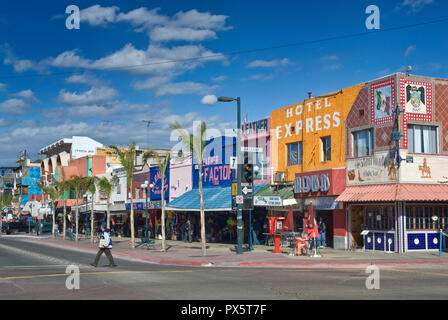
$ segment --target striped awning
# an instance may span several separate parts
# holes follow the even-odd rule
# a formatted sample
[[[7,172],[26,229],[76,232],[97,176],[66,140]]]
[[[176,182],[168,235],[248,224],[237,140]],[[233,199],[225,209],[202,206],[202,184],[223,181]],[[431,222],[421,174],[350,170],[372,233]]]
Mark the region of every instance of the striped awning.
[[[448,185],[442,184],[384,184],[382,185],[356,186],[347,187],[343,192],[336,200],[338,202],[384,202],[409,201],[425,201],[429,202],[448,201]]]

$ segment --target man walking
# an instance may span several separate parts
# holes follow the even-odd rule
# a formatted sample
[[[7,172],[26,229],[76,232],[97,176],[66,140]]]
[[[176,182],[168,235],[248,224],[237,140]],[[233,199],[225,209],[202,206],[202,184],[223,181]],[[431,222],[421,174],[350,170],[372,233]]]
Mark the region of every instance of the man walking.
[[[318,229],[319,233],[318,244],[320,248],[322,248],[326,247],[326,226],[324,220],[322,216],[320,216],[318,224]]]
[[[104,221],[101,225],[101,234],[99,246],[99,250],[93,263],[91,263],[92,266],[97,267],[100,258],[103,253],[105,253],[105,254],[108,259],[110,264],[107,266],[112,267],[116,267],[110,250],[112,247],[112,241],[110,237],[110,230],[106,228],[107,224]]]

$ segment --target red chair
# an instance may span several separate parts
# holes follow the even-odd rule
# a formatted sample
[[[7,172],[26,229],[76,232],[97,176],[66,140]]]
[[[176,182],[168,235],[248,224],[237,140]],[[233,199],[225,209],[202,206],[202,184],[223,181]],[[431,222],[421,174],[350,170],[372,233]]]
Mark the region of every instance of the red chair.
[[[295,238],[295,248],[294,255],[296,256],[299,251],[300,253],[300,255],[308,255],[308,244],[305,238],[303,238],[298,236],[296,237]]]

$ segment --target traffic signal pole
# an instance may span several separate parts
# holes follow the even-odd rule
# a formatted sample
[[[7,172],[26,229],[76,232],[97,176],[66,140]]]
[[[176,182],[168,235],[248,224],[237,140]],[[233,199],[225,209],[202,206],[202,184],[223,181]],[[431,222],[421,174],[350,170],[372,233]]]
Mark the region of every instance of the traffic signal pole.
[[[238,164],[237,168],[237,192],[238,196],[242,196],[242,189],[241,187],[243,166],[242,162],[241,139],[241,112],[240,97],[237,97],[237,140],[236,144],[237,152],[237,160]],[[243,249],[242,245],[243,241],[242,236],[243,227],[242,218],[242,204],[237,204],[237,239],[238,243],[237,248],[237,254],[243,254]]]

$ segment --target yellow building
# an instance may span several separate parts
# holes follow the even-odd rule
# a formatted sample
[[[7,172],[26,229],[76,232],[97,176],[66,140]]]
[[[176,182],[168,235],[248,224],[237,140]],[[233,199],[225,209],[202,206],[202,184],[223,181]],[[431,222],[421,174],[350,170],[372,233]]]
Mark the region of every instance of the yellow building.
[[[347,242],[347,215],[345,207],[340,203],[335,202],[336,197],[344,191],[346,184],[345,170],[346,162],[346,125],[345,120],[364,84],[360,84],[326,95],[306,100],[271,112],[271,150],[272,164],[275,182],[293,190],[295,199],[291,199],[286,203],[293,206],[297,230],[301,232],[303,217],[311,201],[318,221],[321,216],[326,224],[325,241],[321,238],[322,245],[340,249],[346,248]],[[280,216],[284,214],[279,211]]]
[[[363,84],[359,84],[324,96],[314,98],[289,106],[275,110],[271,112],[272,165],[274,172],[284,172],[284,182],[293,182],[296,173],[345,167],[345,120]]]

